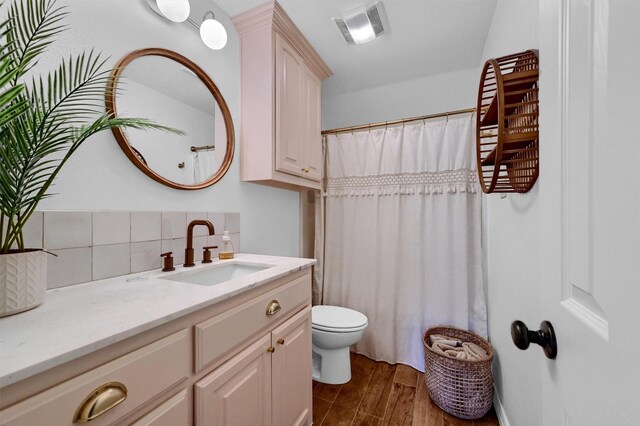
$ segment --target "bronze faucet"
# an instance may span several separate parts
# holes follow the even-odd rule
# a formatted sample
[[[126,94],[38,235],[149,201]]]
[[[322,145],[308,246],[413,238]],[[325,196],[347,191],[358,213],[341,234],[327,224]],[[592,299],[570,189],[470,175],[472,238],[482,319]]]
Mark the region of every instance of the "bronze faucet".
[[[210,221],[206,220],[194,220],[189,223],[187,233],[187,246],[185,250],[185,263],[182,265],[185,267],[191,267],[195,266],[194,260],[193,237],[193,230],[194,226],[198,225],[202,225],[207,227],[209,231],[209,235],[215,235],[215,230],[213,225]]]

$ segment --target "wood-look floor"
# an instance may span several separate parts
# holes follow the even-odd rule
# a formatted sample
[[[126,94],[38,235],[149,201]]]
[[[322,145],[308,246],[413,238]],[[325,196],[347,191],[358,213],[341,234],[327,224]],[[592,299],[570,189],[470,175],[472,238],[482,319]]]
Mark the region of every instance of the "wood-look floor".
[[[401,364],[395,365],[373,361],[363,356],[352,353],[352,380],[344,385],[330,385],[314,382],[313,397],[313,426],[332,426],[336,425],[355,426],[410,425],[419,426],[498,426],[499,424],[493,409],[483,418],[475,421],[459,419],[444,412],[432,402],[428,395],[422,374],[413,368]]]

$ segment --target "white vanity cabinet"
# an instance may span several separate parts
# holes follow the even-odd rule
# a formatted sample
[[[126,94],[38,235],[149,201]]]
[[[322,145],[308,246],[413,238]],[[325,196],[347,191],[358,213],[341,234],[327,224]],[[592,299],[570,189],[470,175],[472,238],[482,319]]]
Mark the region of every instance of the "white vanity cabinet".
[[[310,424],[312,419],[312,388],[307,384],[312,372],[312,364],[310,363],[312,347],[311,342],[311,308],[309,306],[274,330],[271,334],[272,345],[275,349],[272,359],[272,400],[274,425],[303,425]]]
[[[294,189],[319,189],[322,176],[321,113],[321,81],[332,75],[331,71],[280,6],[277,2],[270,2],[235,17],[233,20],[241,40],[241,180]]]
[[[178,426],[183,425],[310,425],[312,405],[311,362],[311,269],[307,268],[282,277],[112,345],[80,358],[0,389],[0,424],[8,426],[58,425],[75,425],[83,404],[91,404],[99,393],[102,400],[88,410],[92,425]]]
[[[195,384],[195,422],[196,426],[249,425],[257,425],[268,426],[272,425],[272,366],[271,353],[267,351],[271,342],[269,336],[264,336],[239,354]]]
[[[195,384],[195,423],[199,426],[228,425],[311,425],[312,391],[310,384],[311,370],[311,359],[310,307],[307,307],[273,331],[263,337]]]

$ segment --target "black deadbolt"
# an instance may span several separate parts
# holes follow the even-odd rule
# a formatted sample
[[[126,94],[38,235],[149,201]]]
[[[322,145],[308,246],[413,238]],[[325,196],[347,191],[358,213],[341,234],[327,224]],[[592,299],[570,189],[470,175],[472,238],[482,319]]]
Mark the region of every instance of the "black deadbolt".
[[[550,359],[555,359],[557,355],[557,342],[552,324],[548,321],[542,321],[540,325],[540,330],[534,331],[530,331],[522,321],[517,320],[512,323],[511,328],[511,335],[514,343],[520,350],[525,350],[529,347],[530,343],[534,343],[540,345],[543,349],[546,356]]]

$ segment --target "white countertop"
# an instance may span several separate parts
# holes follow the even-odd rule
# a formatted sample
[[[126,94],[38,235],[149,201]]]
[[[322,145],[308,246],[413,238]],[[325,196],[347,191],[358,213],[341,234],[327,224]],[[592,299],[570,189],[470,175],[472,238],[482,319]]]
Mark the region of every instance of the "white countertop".
[[[237,254],[234,260],[216,260],[211,264],[200,264],[191,268],[184,268],[193,271],[227,263],[250,263],[274,265],[266,269],[213,286],[189,284],[159,278],[183,271],[182,267],[177,267],[175,272],[163,273],[159,270],[150,271],[65,287],[48,291],[43,305],[27,312],[0,319],[0,388],[14,383],[183,316],[284,276],[314,265],[317,261],[309,259],[247,254]]]

